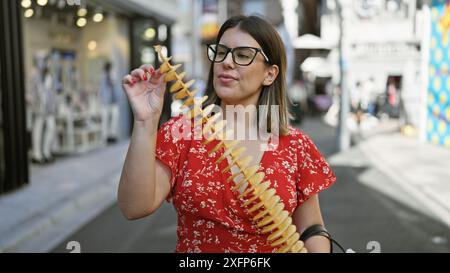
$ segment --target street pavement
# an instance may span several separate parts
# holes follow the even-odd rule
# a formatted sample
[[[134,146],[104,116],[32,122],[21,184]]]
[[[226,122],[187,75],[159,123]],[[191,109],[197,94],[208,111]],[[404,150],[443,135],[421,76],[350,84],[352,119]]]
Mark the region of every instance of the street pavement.
[[[114,145],[97,149],[81,155],[76,155],[58,158],[53,164],[45,165],[30,165],[30,183],[14,191],[0,196],[0,252],[48,252],[68,236],[73,233],[81,226],[88,223],[116,201],[118,181],[128,145],[128,141],[123,141]]]
[[[450,228],[428,204],[430,196],[425,196],[419,203],[418,196],[403,187],[383,170],[382,164],[374,164],[368,149],[358,145],[343,153],[337,153],[336,130],[326,125],[318,118],[308,118],[298,127],[310,136],[330,163],[338,181],[333,186],[320,194],[321,209],[327,228],[336,240],[347,249],[360,253],[379,252],[450,252]],[[122,216],[116,204],[112,205],[90,222],[84,225],[54,248],[51,252],[71,252],[67,245],[72,241],[78,242],[81,252],[173,252],[176,244],[176,214],[171,204],[165,202],[155,214],[140,220],[128,221]]]

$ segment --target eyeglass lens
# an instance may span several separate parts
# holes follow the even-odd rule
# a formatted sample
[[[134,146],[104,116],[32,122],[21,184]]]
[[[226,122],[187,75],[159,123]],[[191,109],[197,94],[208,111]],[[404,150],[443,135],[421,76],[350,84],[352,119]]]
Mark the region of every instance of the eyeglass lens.
[[[239,47],[232,49],[230,49],[223,45],[217,44],[219,45],[210,45],[208,49],[208,56],[210,60],[216,62],[220,62],[224,61],[229,51],[232,51],[233,57],[234,62],[240,65],[247,65],[251,63],[258,51],[253,48],[247,47]]]

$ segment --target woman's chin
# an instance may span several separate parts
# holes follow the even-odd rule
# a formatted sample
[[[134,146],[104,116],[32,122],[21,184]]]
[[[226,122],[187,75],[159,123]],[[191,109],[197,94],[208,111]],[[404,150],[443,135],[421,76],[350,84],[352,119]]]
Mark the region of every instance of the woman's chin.
[[[216,89],[216,93],[219,98],[224,101],[230,102],[231,103],[234,101],[238,101],[239,99],[239,94],[235,90],[226,88],[221,88],[217,90]]]

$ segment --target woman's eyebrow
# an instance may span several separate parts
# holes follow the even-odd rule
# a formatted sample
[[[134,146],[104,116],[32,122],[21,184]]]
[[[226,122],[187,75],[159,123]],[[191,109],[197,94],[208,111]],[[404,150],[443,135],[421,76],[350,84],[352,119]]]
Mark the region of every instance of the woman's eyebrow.
[[[259,48],[258,46],[246,45],[238,45],[234,47],[231,47],[224,43],[220,43],[218,44],[223,45],[229,48],[235,48],[244,47]]]
[[[257,46],[245,45],[241,45],[236,47],[246,47],[255,48],[259,48]]]

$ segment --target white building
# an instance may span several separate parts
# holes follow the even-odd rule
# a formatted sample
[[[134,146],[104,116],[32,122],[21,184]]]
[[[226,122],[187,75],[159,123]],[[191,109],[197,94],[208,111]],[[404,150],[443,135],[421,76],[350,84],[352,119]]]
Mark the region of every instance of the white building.
[[[417,0],[366,0],[350,1],[342,0],[343,20],[343,43],[345,48],[344,63],[347,69],[348,88],[353,88],[357,82],[363,83],[372,79],[371,98],[375,97],[380,94],[386,94],[387,83],[390,79],[395,82],[399,89],[401,101],[405,110],[407,122],[418,128],[420,121],[419,107],[420,103],[421,79],[420,75],[421,63],[420,47],[423,30],[422,13],[416,9]],[[322,1],[321,14],[321,40],[332,49],[327,60],[334,66],[331,74],[334,83],[339,83],[339,60],[338,47],[340,32],[336,0]]]

